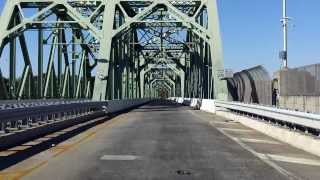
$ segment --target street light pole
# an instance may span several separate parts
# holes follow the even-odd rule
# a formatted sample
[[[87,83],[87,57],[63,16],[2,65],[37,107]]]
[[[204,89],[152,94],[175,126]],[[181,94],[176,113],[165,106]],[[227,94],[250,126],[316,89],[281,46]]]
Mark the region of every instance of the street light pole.
[[[287,16],[287,0],[283,0],[283,16],[281,20],[283,27],[283,51],[281,52],[282,66],[284,69],[288,68],[288,26],[289,18]]]

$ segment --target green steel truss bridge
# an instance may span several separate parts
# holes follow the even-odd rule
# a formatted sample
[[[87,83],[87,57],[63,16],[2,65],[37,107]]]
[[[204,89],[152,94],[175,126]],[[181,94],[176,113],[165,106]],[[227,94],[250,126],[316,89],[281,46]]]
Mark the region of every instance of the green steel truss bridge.
[[[226,83],[219,79],[219,75],[223,68],[223,60],[216,0],[71,0],[8,0],[1,15],[0,28],[0,49],[1,61],[5,61],[6,66],[2,65],[0,75],[0,99],[30,99],[91,98],[95,100],[121,99],[163,96],[168,97],[172,96],[226,99]]]
[[[278,81],[272,81],[264,68],[259,66],[236,73],[224,69],[217,6],[217,0],[7,0],[0,18],[0,179],[30,179],[34,180],[79,179],[110,179],[114,180],[133,179],[143,180],[156,179],[195,179],[204,180],[257,179],[261,180],[280,179],[320,179],[320,114],[279,108],[274,106],[274,92],[271,85]],[[300,75],[310,77],[307,84],[299,78],[295,70],[286,69],[288,84],[299,88],[299,92],[309,92],[307,88],[301,88],[300,84],[310,85],[319,84],[315,77],[306,72]],[[303,103],[303,108],[320,104],[312,98],[303,97],[307,103]],[[287,20],[286,14],[282,20],[286,30]],[[283,55],[284,65],[287,59]],[[313,65],[307,69],[315,69]],[[286,56],[286,50],[281,53]]]

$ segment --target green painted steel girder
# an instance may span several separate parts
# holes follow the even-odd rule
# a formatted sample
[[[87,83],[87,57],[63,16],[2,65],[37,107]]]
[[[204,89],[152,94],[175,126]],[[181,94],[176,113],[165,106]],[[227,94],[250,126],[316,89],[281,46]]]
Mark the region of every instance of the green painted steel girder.
[[[174,93],[178,93],[182,97],[198,97],[226,99],[227,95],[226,83],[218,78],[218,72],[223,70],[223,61],[217,4],[216,0],[180,0],[176,1],[158,0],[56,0],[11,0],[7,2],[0,18],[0,60],[9,61],[10,66],[6,72],[10,75],[3,75],[4,69],[0,70],[0,86],[4,88],[0,93],[0,98],[7,99],[52,98],[90,98],[97,100],[128,98],[137,98],[145,96],[154,96],[156,92],[151,92],[152,88],[151,82],[158,76],[164,77]],[[28,43],[37,43],[39,49],[37,59],[30,55]],[[29,31],[38,31],[38,41],[32,42],[25,41]],[[2,57],[3,51],[8,51],[9,59]],[[22,51],[22,58],[16,56],[18,51]],[[18,67],[19,60],[22,60],[23,67]],[[32,67],[37,63],[37,71]],[[23,71],[21,75],[16,71]],[[15,45],[20,42],[20,46]]]

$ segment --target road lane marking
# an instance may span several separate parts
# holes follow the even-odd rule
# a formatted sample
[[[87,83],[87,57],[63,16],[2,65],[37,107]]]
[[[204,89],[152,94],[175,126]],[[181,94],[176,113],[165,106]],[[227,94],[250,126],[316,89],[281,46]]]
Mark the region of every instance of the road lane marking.
[[[104,160],[119,161],[129,161],[136,160],[140,159],[140,156],[128,155],[103,155],[100,159],[100,160]]]
[[[303,158],[292,157],[279,155],[271,154],[265,154],[259,153],[260,158],[267,159],[271,159],[275,161],[290,163],[299,164],[314,166],[320,166],[320,161],[318,160],[309,159]]]
[[[229,125],[234,124],[238,124],[238,122],[236,121],[213,121],[210,123],[216,124],[220,124]]]
[[[106,128],[110,128],[124,120],[123,116],[127,115],[126,114],[122,114],[120,115],[115,117],[103,123],[93,127],[73,137],[74,138],[81,135],[81,134],[85,134],[85,136],[67,146],[64,146],[60,148],[61,145],[56,146],[45,151],[55,151],[55,155],[54,153],[51,158],[41,161],[40,161],[36,163],[30,167],[23,169],[18,169],[20,170],[10,168],[6,169],[0,171],[0,180],[5,179],[15,179],[19,179],[32,173],[36,170],[42,168],[49,163],[49,160],[54,158],[69,150],[74,149],[81,144],[87,141],[95,135],[100,131]],[[67,142],[71,140],[70,139],[66,141],[63,142]],[[12,177],[14,178],[9,178]]]
[[[240,132],[244,132],[248,133],[255,132],[255,131],[249,129],[245,129],[231,128],[218,128],[224,130],[225,131]]]
[[[48,163],[48,161],[43,161],[39,163],[28,169],[24,169],[20,170],[20,169],[12,171],[8,171],[4,172],[0,171],[0,179],[7,180],[18,180],[35,170],[39,168]]]
[[[282,143],[274,141],[269,140],[257,139],[244,138],[240,138],[242,142],[253,143],[269,144],[279,145],[283,144]]]
[[[286,170],[272,161],[271,158],[267,158],[261,157],[261,153],[256,152],[255,150],[246,144],[244,143],[238,138],[232,136],[223,130],[224,129],[217,128],[218,131],[229,138],[234,141],[238,144],[243,148],[251,153],[262,161],[266,163],[267,164],[272,167],[280,173],[286,176],[291,179],[300,180],[302,180],[303,179],[299,177],[293,174],[293,173]]]
[[[288,171],[275,163],[275,162],[272,161],[271,158],[262,158],[260,153],[257,152],[252,148],[246,144],[244,143],[238,138],[232,136],[228,133],[222,129],[216,127],[210,122],[209,124],[216,129],[221,133],[238,144],[244,149],[246,150],[265,163],[276,170],[283,175],[293,180],[301,180],[303,179],[293,174],[292,172]],[[193,116],[198,118],[204,121],[208,121],[202,118],[202,117],[191,111],[189,111]]]

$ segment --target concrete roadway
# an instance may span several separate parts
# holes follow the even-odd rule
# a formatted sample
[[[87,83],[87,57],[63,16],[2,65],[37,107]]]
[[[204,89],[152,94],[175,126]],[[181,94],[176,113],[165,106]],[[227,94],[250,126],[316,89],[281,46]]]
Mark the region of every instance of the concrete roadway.
[[[320,159],[316,157],[277,141],[239,124],[210,114],[166,102],[156,102],[119,116],[107,122],[74,137],[48,150],[26,160],[17,165],[21,173],[19,177],[32,180],[43,180],[47,179],[58,180],[102,179],[109,180],[172,180],[187,180],[191,179],[204,180],[225,180],[229,179],[246,180],[257,179],[261,180],[302,179],[320,179]],[[26,167],[29,169],[20,170]]]

